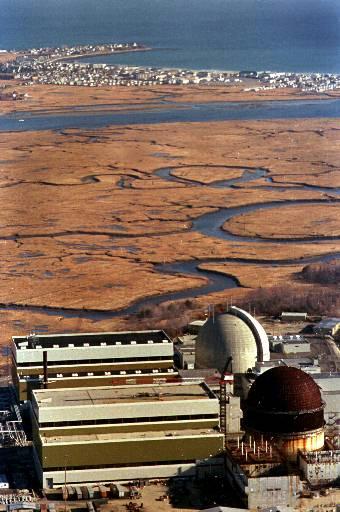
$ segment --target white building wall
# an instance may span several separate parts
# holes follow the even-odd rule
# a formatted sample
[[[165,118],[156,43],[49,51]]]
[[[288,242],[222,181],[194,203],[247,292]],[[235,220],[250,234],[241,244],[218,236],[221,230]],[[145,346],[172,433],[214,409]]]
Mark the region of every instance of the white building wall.
[[[308,353],[310,353],[311,347],[310,348],[310,343],[282,343],[281,346],[282,352],[285,354]]]
[[[334,481],[340,478],[340,450],[332,451],[315,453],[315,461],[306,460],[306,458],[300,455],[299,458],[299,466],[303,473],[304,477],[311,485],[315,485]],[[326,462],[322,461],[322,455],[327,453],[328,459]]]
[[[62,361],[66,363],[67,361],[74,362],[78,360],[120,358],[131,358],[138,357],[138,358],[166,356],[172,358],[173,356],[173,344],[169,342],[163,343],[116,345],[74,347],[52,348],[45,349],[41,348],[16,350],[16,357],[17,365],[20,366],[20,363],[43,363],[43,353],[46,349],[47,353],[48,361]]]
[[[104,419],[113,419],[129,418],[169,416],[188,415],[219,414],[219,405],[217,399],[183,400],[139,402],[135,402],[120,404],[90,405],[77,405],[70,407],[61,406],[59,407],[38,407],[35,398],[33,407],[37,416],[39,423],[43,423],[73,421],[90,420],[95,419],[99,420]]]
[[[188,476],[195,476],[195,463],[190,464],[149,466],[128,467],[120,468],[109,468],[82,470],[67,470],[66,479],[67,484],[76,483],[101,483],[119,481],[128,481],[138,479],[167,478],[183,475]],[[65,475],[64,471],[45,471],[43,474],[43,487],[49,487],[49,479],[53,479],[53,486],[57,487],[65,484]]]
[[[248,478],[248,486],[245,490],[248,497],[248,509],[256,509],[261,507],[284,506],[295,506],[298,495],[302,488],[301,482],[299,477],[294,475],[287,475],[289,476],[273,477],[275,476],[267,477]]]
[[[326,425],[329,426],[336,427],[337,435],[340,435],[340,427],[339,423],[340,417],[340,391],[338,392],[322,392],[322,396],[325,402],[324,414]]]
[[[207,473],[222,474],[224,469],[222,458],[213,458],[203,461],[188,463],[130,467],[114,468],[116,467],[99,469],[68,470],[66,474],[66,484],[94,483],[103,483],[117,481],[126,481],[142,479],[168,478],[175,477],[186,477],[203,476]],[[43,474],[43,487],[48,487],[49,483],[53,480],[53,486],[57,487],[65,484],[65,471],[45,471]]]

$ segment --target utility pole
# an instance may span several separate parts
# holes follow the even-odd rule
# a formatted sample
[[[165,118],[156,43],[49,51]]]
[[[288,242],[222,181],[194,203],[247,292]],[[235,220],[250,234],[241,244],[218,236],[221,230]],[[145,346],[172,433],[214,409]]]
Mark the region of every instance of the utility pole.
[[[67,459],[65,454],[64,469],[64,491],[63,495],[64,499],[64,512],[66,512],[67,509],[66,508],[67,490],[66,484],[67,482]]]

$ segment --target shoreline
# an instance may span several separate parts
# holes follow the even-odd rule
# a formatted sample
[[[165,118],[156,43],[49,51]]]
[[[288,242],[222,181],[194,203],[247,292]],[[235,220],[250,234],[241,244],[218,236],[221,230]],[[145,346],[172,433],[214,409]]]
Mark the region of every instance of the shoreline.
[[[75,60],[82,59],[88,57],[97,57],[110,55],[130,53],[151,51],[154,49],[150,47],[144,47],[142,48],[138,48],[124,49],[108,52],[110,51],[97,52],[82,54],[65,56],[61,57],[57,57],[50,60],[49,62],[61,62],[65,60]],[[22,54],[25,55],[27,54]]]
[[[273,68],[261,69],[257,69],[251,66],[235,69],[201,67],[195,68],[183,66],[168,66],[144,65],[130,64],[120,63],[119,65],[129,68],[155,68],[161,71],[171,70],[184,71],[196,73],[202,72],[213,73],[238,74],[246,69],[259,74],[264,73],[272,73],[289,75],[293,74],[298,75],[319,75],[340,76],[340,71],[318,70],[292,70],[294,69],[285,70]],[[136,48],[120,49],[113,51],[105,51],[90,53],[71,55],[51,59],[51,62],[76,59],[80,59],[88,57],[93,57],[108,56],[118,54],[146,52],[152,51],[154,52],[175,51],[179,50],[175,48],[155,47],[146,46]],[[0,49],[0,64],[13,58],[26,56],[28,57],[32,56],[23,50],[18,49]],[[104,64],[111,65],[104,62],[98,64]]]

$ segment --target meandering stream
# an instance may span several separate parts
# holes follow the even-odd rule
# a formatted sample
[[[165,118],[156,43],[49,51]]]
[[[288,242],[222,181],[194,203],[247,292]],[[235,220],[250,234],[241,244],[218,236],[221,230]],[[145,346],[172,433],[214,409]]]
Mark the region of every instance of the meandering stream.
[[[340,117],[340,99],[330,100],[288,101],[237,102],[215,103],[184,105],[176,104],[169,107],[143,109],[143,104],[134,110],[114,111],[101,111],[96,108],[92,113],[78,112],[76,107],[71,111],[58,114],[40,112],[36,114],[17,113],[13,115],[0,116],[0,131],[53,130],[62,130],[68,128],[95,128],[108,125],[121,125],[144,124],[168,122],[217,121],[232,119],[273,119],[335,117]],[[172,293],[166,293],[138,300],[128,307],[115,311],[92,310],[11,304],[0,304],[2,310],[25,310],[63,317],[76,317],[87,318],[97,321],[135,313],[142,307],[163,302],[196,297],[240,286],[236,279],[214,271],[203,270],[200,266],[209,263],[261,264],[269,267],[325,261],[340,257],[340,252],[297,259],[265,260],[261,259],[223,258],[196,259],[189,261],[155,265],[155,270],[167,274],[177,274],[205,278],[201,286]],[[245,242],[252,243],[312,244],[321,241],[339,240],[340,236],[313,237],[294,239],[274,239],[235,235],[221,228],[224,223],[236,216],[259,210],[275,208],[284,208],[289,205],[306,204],[321,204],[340,201],[340,199],[329,196],[323,200],[289,200],[275,201],[229,208],[222,208],[203,215],[193,220],[190,230],[212,238],[236,241],[241,244]],[[188,166],[179,165],[157,169],[155,175],[164,180],[175,182],[180,186],[188,186],[230,189],[262,178],[268,183],[263,186],[257,184],[252,187],[281,192],[288,190],[313,190],[326,194],[339,195],[340,189],[303,184],[274,184],[266,168],[246,167],[239,167],[243,172],[240,177],[227,180],[220,180],[207,184],[175,176],[174,171]],[[213,167],[236,169],[237,166],[218,165]],[[125,188],[125,179],[119,181],[119,187]],[[65,231],[62,236],[74,235],[74,232]],[[130,238],[128,234],[121,234],[116,237]],[[22,238],[31,238],[35,235],[23,235]],[[93,174],[92,179],[94,183],[99,180]],[[166,233],[160,233],[148,236],[162,236]],[[97,232],[90,235],[97,235],[109,234]],[[24,121],[18,122],[22,117]],[[14,237],[2,237],[8,239]]]

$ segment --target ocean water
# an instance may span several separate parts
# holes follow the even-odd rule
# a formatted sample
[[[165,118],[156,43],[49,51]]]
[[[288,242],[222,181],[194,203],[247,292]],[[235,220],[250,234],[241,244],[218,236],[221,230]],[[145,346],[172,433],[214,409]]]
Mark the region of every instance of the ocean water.
[[[155,51],[105,57],[106,62],[126,64],[199,69],[223,69],[228,70],[251,69],[263,70],[340,72],[340,0],[0,0],[0,48],[18,48],[108,42],[120,42],[136,41],[153,47]]]

